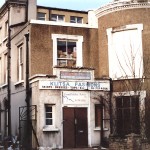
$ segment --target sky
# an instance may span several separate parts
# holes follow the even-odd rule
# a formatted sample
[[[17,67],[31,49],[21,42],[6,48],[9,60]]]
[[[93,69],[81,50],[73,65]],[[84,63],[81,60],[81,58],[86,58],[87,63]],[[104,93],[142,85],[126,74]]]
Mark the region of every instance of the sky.
[[[112,0],[37,0],[37,5],[50,7],[63,8],[67,9],[80,10],[90,10],[99,8],[101,6],[108,4],[110,2],[112,2]],[[0,0],[0,7],[2,6],[5,1],[6,0]]]

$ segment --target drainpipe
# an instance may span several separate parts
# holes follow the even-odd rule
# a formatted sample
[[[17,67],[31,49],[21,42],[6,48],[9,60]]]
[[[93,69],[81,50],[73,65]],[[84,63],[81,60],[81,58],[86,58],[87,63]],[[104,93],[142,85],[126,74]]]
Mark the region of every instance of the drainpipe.
[[[29,4],[28,0],[26,2],[26,8],[25,12],[26,10],[25,15],[25,22],[28,22],[28,4]]]
[[[113,128],[112,114],[112,97],[113,87],[113,83],[111,78],[109,79],[110,81],[110,100],[109,104],[110,118],[110,134],[112,134]]]
[[[104,118],[103,117],[104,113],[103,115],[103,110],[104,106],[103,97],[101,97],[101,102],[100,106],[101,114],[101,130],[100,134],[101,138],[101,147],[103,147],[103,142],[104,138],[103,140],[104,136],[104,132],[103,127],[104,127],[103,124]]]
[[[7,90],[8,98],[8,135],[10,138],[12,134],[11,131],[11,35],[10,20],[10,7],[8,3],[8,42],[7,47],[8,47],[7,62],[7,78],[8,86]]]
[[[27,133],[26,133],[27,135],[26,140],[27,138],[26,144],[28,145],[26,145],[28,150],[31,150],[31,135],[30,120],[30,94],[29,79],[29,33],[27,33],[26,35],[25,33],[26,43],[26,101],[25,99],[27,106]]]

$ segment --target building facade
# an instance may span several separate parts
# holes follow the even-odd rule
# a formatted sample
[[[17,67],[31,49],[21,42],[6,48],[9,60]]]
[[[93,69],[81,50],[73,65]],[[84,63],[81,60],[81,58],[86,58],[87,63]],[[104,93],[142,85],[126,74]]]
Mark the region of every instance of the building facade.
[[[114,1],[94,11],[81,11],[39,6],[36,5],[36,0],[22,0],[18,1],[10,0],[4,3],[0,10],[0,81],[1,85],[0,90],[0,106],[1,110],[0,121],[0,125],[1,141],[4,141],[5,137],[10,136],[18,136],[20,140],[20,145],[26,149],[33,148],[69,148],[107,146],[109,141],[110,149],[132,149],[136,146],[137,149],[149,149],[148,141],[150,137],[149,122],[149,63],[149,37],[150,26],[149,24],[150,4],[148,0],[140,1],[120,0]]]
[[[99,66],[98,49],[98,33],[97,20],[93,11],[89,12],[38,6],[36,4],[36,0],[25,0],[17,1],[9,0],[4,3],[0,10],[1,47],[0,48],[1,56],[0,54],[1,77],[0,100],[1,104],[0,127],[2,145],[5,137],[16,136],[20,138],[20,146],[26,149],[35,148],[67,148],[88,147],[99,146],[102,139],[107,139],[110,131],[109,122],[110,81],[108,77],[99,78],[98,70]]]
[[[96,15],[98,18],[98,33],[100,49],[99,54],[100,59],[99,60],[100,65],[99,68],[99,76],[108,76],[113,79],[112,110],[112,137],[117,139],[119,141],[117,146],[112,144],[111,148],[117,149],[121,149],[122,146],[126,149],[130,147],[130,145],[127,141],[128,137],[127,135],[135,136],[140,135],[140,140],[145,141],[149,139],[149,128],[148,130],[149,122],[149,58],[149,43],[150,39],[149,32],[150,31],[148,18],[149,18],[150,9],[150,5],[149,1],[129,1],[122,0],[118,1],[115,1],[107,5],[96,10]],[[142,143],[138,141],[138,147],[134,145],[131,149],[135,146],[137,150],[138,149],[149,149],[149,147],[144,147]],[[119,143],[123,143],[119,146]]]

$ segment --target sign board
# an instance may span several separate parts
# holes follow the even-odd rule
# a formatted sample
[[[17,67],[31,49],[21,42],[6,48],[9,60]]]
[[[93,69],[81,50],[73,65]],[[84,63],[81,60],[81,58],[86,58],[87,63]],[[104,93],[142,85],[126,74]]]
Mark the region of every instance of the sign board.
[[[63,95],[62,101],[63,99],[63,104],[66,105],[85,105],[89,104],[89,97],[88,92],[86,92],[80,91],[82,92],[78,91],[77,92],[75,91],[64,91],[62,97]]]
[[[88,82],[88,90],[97,90],[110,91],[110,85],[109,81],[102,81],[100,82]]]
[[[102,81],[90,82],[82,81],[84,82],[80,81],[82,82],[76,81],[55,81],[57,80],[51,81],[46,80],[44,81],[39,81],[39,89],[62,89],[66,90],[64,89],[79,90],[95,90],[106,91],[110,91],[110,85],[109,81]]]
[[[39,84],[39,88],[42,89],[67,89],[82,90],[86,90],[87,88],[87,82],[78,82],[68,81],[70,82],[66,81],[40,81]]]
[[[63,79],[68,79],[81,80],[90,80],[91,78],[91,73],[89,72],[72,72],[64,71],[60,71],[60,78]]]

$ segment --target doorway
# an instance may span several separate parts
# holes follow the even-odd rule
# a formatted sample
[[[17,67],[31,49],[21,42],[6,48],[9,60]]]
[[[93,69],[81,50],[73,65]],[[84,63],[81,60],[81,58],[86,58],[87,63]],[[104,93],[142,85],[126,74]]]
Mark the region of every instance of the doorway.
[[[87,119],[87,108],[63,108],[63,141],[63,147],[66,148],[78,148],[87,147],[88,145],[88,136]]]

